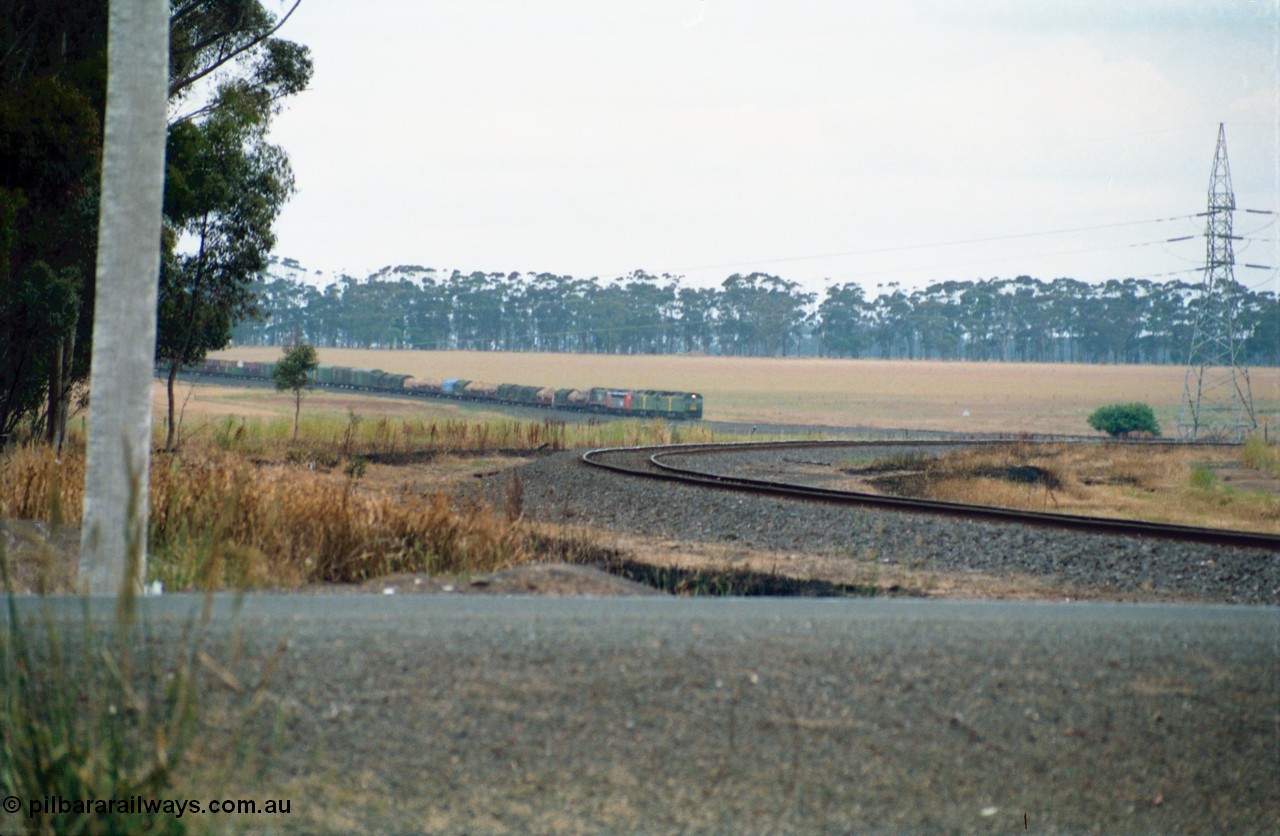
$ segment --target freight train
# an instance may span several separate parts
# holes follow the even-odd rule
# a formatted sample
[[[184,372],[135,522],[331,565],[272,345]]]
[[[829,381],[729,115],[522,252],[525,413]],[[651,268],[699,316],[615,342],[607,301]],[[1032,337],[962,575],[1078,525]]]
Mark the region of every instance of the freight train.
[[[313,374],[314,383],[320,387],[514,405],[641,417],[658,417],[671,420],[697,420],[702,418],[703,400],[699,393],[597,387],[586,389],[543,387],[508,383],[496,384],[464,379],[433,379],[385,372],[378,369],[359,369],[335,366],[319,366]],[[272,362],[208,359],[186,371],[194,374],[253,380],[272,380],[276,364]]]

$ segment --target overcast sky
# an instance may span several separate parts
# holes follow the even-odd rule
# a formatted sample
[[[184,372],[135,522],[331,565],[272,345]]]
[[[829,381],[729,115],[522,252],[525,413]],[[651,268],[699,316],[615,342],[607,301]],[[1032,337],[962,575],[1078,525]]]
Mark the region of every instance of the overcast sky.
[[[637,269],[685,276],[689,286],[713,286],[734,272],[769,271],[819,292],[832,281],[920,287],[932,281],[1029,275],[1098,281],[1129,276],[1195,280],[1204,252],[1203,213],[1219,123],[1224,124],[1239,207],[1276,211],[1280,173],[1280,0],[1003,1],[705,0],[305,0],[280,35],[310,46],[315,64],[313,85],[279,116],[272,136],[291,156],[299,189],[277,223],[277,255],[299,259],[307,268],[363,275],[387,264],[416,264],[443,269],[550,272],[608,279]],[[1278,264],[1275,216],[1236,214],[1237,262]],[[1237,267],[1237,278],[1251,286],[1276,290],[1276,273]]]

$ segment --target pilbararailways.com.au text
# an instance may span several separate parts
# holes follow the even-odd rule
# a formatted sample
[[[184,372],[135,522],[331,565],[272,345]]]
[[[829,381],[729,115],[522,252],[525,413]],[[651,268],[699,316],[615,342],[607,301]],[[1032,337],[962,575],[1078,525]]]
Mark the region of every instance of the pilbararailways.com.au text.
[[[218,799],[204,800],[158,799],[137,795],[121,799],[70,799],[59,796],[47,796],[36,799],[23,799],[16,796],[6,797],[3,802],[4,811],[11,814],[25,812],[26,817],[32,819],[49,815],[127,815],[164,814],[180,818],[186,814],[261,815],[288,815],[291,811],[291,799]]]

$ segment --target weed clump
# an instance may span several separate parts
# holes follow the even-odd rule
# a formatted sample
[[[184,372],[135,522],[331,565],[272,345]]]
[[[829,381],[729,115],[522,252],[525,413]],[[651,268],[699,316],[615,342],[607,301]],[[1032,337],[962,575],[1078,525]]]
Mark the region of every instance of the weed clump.
[[[1248,437],[1241,449],[1240,460],[1244,466],[1268,471],[1280,476],[1280,458],[1274,445],[1268,443],[1261,437],[1255,434]]]
[[[1215,474],[1211,468],[1203,466],[1196,466],[1191,469],[1189,475],[1189,481],[1192,487],[1201,491],[1207,491],[1213,489],[1218,480]]]

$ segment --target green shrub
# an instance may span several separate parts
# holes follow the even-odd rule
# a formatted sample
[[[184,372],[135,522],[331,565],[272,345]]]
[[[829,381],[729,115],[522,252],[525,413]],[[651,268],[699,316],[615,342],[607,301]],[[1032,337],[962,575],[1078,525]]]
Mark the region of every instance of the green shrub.
[[[1105,432],[1114,437],[1127,436],[1133,433],[1147,433],[1153,436],[1160,436],[1160,429],[1152,409],[1148,405],[1139,403],[1127,403],[1110,405],[1098,408],[1087,419],[1088,424],[1094,429]]]
[[[1189,481],[1194,488],[1204,491],[1212,489],[1215,485],[1217,478],[1212,469],[1202,466],[1197,466],[1192,468],[1189,477]]]

